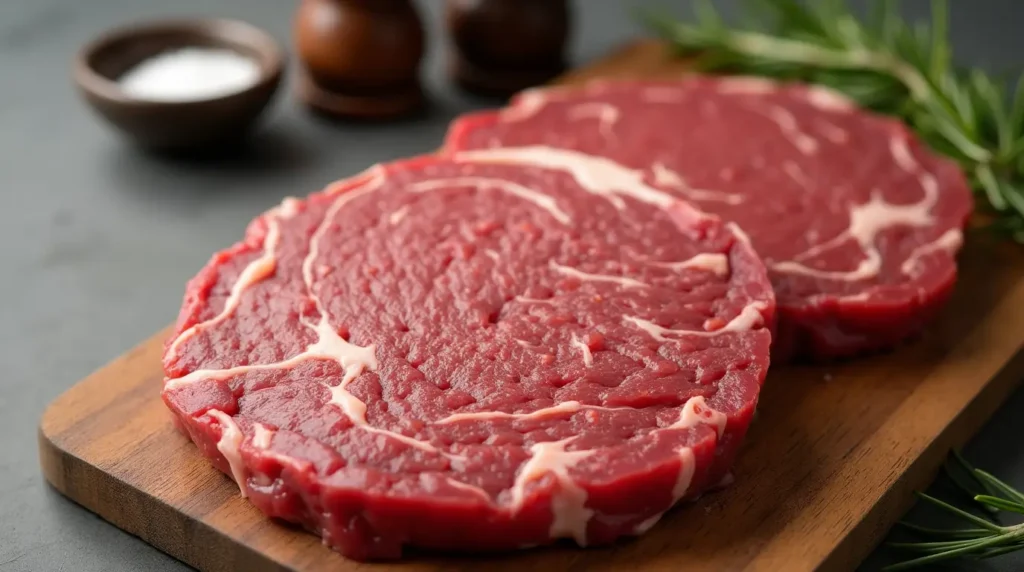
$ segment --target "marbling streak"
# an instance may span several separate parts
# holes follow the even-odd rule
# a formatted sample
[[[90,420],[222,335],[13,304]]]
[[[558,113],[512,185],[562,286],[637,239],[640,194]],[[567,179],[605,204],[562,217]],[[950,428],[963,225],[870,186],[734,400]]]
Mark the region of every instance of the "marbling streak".
[[[253,221],[242,242],[216,255],[190,283],[176,329],[166,351],[164,399],[192,440],[266,514],[302,524],[347,556],[358,559],[396,558],[406,546],[471,551],[513,549],[571,538],[583,546],[647,531],[675,502],[695,497],[724,479],[752,417],[767,366],[775,301],[765,267],[739,233],[614,163],[577,154],[525,153],[450,158],[419,158],[377,167],[302,200],[291,199]],[[595,106],[586,114],[614,127],[616,114]],[[926,267],[933,253],[922,250],[917,256]]]
[[[962,243],[962,230],[972,209],[972,195],[958,166],[924,149],[899,121],[861,111],[841,96],[822,88],[779,84],[755,78],[693,78],[684,80],[595,82],[583,87],[537,89],[521,93],[506,110],[467,115],[454,122],[445,143],[448,152],[481,160],[512,160],[539,156],[550,168],[573,169],[578,163],[569,158],[583,153],[630,169],[623,177],[647,184],[695,203],[701,209],[738,224],[767,264],[779,303],[779,327],[771,354],[775,363],[795,358],[832,359],[892,347],[922,329],[950,295],[956,276],[955,256]]]

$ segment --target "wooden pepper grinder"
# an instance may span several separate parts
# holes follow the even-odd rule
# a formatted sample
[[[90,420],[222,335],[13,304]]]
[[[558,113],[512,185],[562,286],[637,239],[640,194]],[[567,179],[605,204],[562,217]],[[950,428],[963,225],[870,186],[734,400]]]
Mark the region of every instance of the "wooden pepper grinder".
[[[449,60],[450,72],[461,87],[473,92],[490,95],[507,95],[528,87],[544,83],[562,72],[566,65],[565,50],[569,34],[571,16],[568,0],[447,0],[447,27],[453,45]]]
[[[424,52],[424,33],[422,21],[411,0],[301,0],[294,22],[294,36],[297,52],[304,72],[298,83],[298,96],[314,110],[336,117],[385,118],[405,114],[418,108],[424,102],[419,76],[419,68]]]

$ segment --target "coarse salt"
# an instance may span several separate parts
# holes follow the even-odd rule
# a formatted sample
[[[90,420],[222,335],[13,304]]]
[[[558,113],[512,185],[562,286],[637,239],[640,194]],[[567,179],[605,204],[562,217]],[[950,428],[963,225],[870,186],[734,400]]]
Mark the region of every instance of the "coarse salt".
[[[160,54],[142,62],[124,74],[117,82],[126,94],[134,98],[154,101],[171,102],[195,101],[220,97],[241,91],[257,82],[260,74],[259,66],[253,59],[227,49],[187,48]]]

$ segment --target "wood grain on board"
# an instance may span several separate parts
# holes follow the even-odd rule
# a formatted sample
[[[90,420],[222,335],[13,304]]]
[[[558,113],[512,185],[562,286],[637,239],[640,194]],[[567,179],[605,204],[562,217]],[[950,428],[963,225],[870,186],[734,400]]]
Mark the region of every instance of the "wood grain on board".
[[[212,467],[185,437],[175,430],[159,395],[162,379],[160,360],[166,332],[161,332],[65,392],[45,412],[40,429],[40,455],[44,475],[57,490],[112,523],[197,568],[213,571],[247,570],[357,571],[525,570],[760,571],[848,570],[854,568],[909,506],[913,491],[927,485],[950,447],[964,444],[1024,377],[1024,250],[972,231],[961,257],[961,278],[949,306],[921,338],[894,352],[833,366],[773,367],[766,382],[758,414],[735,468],[735,484],[671,512],[645,536],[605,548],[581,549],[569,545],[484,557],[451,557],[415,554],[398,563],[362,564],[347,560],[323,547],[317,537],[267,519],[239,495],[235,483]],[[564,84],[611,76],[652,77],[683,73],[684,67],[658,44],[643,41],[563,78]]]

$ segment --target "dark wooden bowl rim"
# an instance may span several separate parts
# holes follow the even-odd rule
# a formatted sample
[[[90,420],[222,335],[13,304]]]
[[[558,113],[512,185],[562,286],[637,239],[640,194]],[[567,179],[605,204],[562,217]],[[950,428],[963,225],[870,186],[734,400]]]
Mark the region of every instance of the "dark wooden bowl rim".
[[[83,47],[76,55],[73,72],[74,78],[79,87],[94,96],[122,106],[156,108],[200,104],[238,96],[276,82],[285,66],[285,54],[271,35],[256,27],[243,21],[218,18],[203,19],[169,19],[130,24],[111,29]],[[147,59],[169,50],[190,47],[212,47],[229,49],[255,59],[261,73],[256,82],[244,89],[216,97],[177,102],[149,100],[133,97],[125,93],[118,84],[118,78],[129,69]],[[114,46],[137,48],[135,55],[126,55],[122,52],[110,52]],[[113,60],[113,73],[98,68],[108,68]]]

